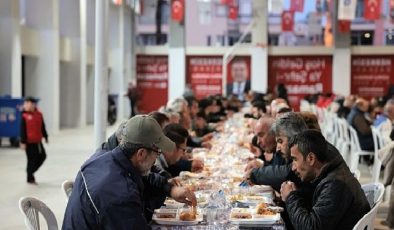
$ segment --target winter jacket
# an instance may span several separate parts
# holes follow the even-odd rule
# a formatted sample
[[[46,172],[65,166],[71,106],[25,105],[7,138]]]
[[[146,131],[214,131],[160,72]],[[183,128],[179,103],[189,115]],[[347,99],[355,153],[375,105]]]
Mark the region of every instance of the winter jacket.
[[[69,199],[64,217],[62,229],[148,229],[147,221],[144,216],[144,196],[162,193],[168,195],[171,188],[164,178],[156,174],[152,173],[144,179],[137,170],[132,165],[125,153],[118,147],[113,150],[104,154],[94,155],[82,166],[75,180],[73,191]]]
[[[286,201],[286,209],[294,229],[310,230],[327,229],[352,229],[358,221],[370,210],[370,206],[362,189],[360,184],[350,171],[342,157],[340,155],[323,167],[321,174],[314,180],[311,183],[315,188],[311,198],[307,196],[301,191],[297,190],[290,193]]]

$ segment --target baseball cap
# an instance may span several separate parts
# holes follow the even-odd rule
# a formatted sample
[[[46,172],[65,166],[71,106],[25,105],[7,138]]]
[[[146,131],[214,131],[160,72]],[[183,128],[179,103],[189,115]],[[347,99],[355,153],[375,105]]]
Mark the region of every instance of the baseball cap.
[[[164,152],[171,152],[175,150],[175,143],[171,141],[168,137],[165,136],[158,122],[151,117],[147,115],[137,115],[128,120],[123,131],[123,136],[122,141],[126,141],[130,143],[137,144],[141,144],[147,147],[153,148],[157,148]]]

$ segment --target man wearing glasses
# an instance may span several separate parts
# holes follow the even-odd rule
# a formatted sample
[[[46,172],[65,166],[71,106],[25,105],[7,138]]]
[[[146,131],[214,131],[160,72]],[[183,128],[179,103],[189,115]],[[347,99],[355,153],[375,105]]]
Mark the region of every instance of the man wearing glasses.
[[[62,229],[149,229],[144,215],[145,201],[148,195],[163,195],[170,196],[179,202],[195,206],[196,200],[194,193],[186,188],[172,185],[168,183],[164,185],[159,181],[162,177],[149,171],[161,152],[173,152],[176,146],[170,139],[165,136],[159,124],[151,117],[144,115],[138,115],[128,120],[124,129],[121,142],[114,150],[100,155],[95,155],[88,159],[81,168],[76,178],[72,193],[69,199],[64,218]],[[141,177],[148,174],[153,175],[146,180]]]

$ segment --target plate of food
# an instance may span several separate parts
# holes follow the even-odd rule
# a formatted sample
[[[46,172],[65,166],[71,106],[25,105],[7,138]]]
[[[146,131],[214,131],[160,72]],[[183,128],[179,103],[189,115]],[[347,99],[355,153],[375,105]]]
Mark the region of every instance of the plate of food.
[[[280,220],[280,214],[275,212],[268,209],[267,210],[268,205],[263,207],[257,208],[236,208],[232,209],[230,216],[230,221],[235,224],[237,224],[241,226],[249,225],[268,224],[272,224],[279,220]]]
[[[152,220],[161,225],[195,225],[202,221],[203,220],[203,216],[200,210],[197,210],[197,208],[184,208],[180,209],[176,209],[178,210],[174,213],[173,209],[159,209],[155,210]],[[169,211],[167,213],[167,210],[171,210]]]

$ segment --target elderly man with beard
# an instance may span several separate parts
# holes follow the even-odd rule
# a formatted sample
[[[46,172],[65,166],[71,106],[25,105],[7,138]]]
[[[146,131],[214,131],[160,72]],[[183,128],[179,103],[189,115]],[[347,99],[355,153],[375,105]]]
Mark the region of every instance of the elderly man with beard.
[[[163,151],[170,152],[175,149],[175,144],[165,136],[159,124],[151,117],[144,115],[136,115],[126,123],[120,145],[111,151],[100,155],[94,155],[84,163],[79,171],[74,184],[73,190],[68,202],[64,218],[62,229],[149,229],[144,214],[144,195],[149,192],[153,195],[164,194],[173,198],[178,201],[196,206],[196,198],[193,192],[186,188],[172,185],[168,183],[164,184],[156,180],[164,178],[149,172],[156,159]],[[150,174],[147,180],[143,180],[142,176]]]
[[[306,130],[291,138],[288,145],[291,149],[292,169],[299,178],[305,183],[311,184],[314,189],[312,198],[304,196],[306,195],[297,189],[293,182],[284,182],[281,187],[281,198],[286,204],[287,211],[294,229],[352,229],[358,221],[370,210],[370,206],[362,189],[360,184],[350,171],[342,157],[328,150],[325,139],[319,131],[315,130]]]

